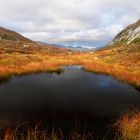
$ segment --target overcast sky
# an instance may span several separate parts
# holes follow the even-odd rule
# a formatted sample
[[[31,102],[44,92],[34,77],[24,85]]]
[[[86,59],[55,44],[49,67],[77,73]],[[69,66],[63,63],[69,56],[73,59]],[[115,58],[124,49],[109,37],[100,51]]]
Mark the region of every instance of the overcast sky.
[[[140,18],[140,0],[0,0],[0,26],[8,28],[16,31],[27,37],[28,37],[34,40],[42,41],[55,44],[76,45],[83,45],[89,47],[103,46],[107,43],[120,31],[125,27],[130,24],[134,22]]]

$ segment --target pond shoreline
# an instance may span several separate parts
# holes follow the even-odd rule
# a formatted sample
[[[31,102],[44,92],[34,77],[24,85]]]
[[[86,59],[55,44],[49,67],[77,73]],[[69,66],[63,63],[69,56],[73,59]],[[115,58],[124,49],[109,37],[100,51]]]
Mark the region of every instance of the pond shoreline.
[[[40,63],[30,63],[26,65],[13,66],[0,66],[0,81],[5,81],[9,79],[14,75],[17,76],[24,75],[28,75],[34,73],[50,72],[50,73],[54,72],[59,73],[61,72],[63,68],[61,67],[66,66],[73,66],[77,65],[82,66],[84,70],[95,73],[104,74],[109,75],[123,82],[126,82],[130,84],[139,90],[140,88],[140,78],[138,74],[130,71],[130,72],[124,68],[120,67],[114,67],[113,65],[109,65],[93,61],[94,62],[88,61],[90,62],[81,62],[79,63],[75,61],[68,62],[66,61],[61,62],[62,61],[58,62],[51,63],[51,64],[46,62]]]
[[[1,92],[0,103],[1,108],[5,108],[0,111],[2,116],[2,110],[11,110],[9,111],[14,113],[9,116],[11,116],[17,112],[21,112],[26,116],[28,121],[28,114],[34,121],[33,116],[41,118],[44,116],[44,113],[39,116],[34,115],[38,114],[43,111],[48,115],[49,111],[58,113],[58,118],[65,118],[66,120],[64,124],[68,127],[67,120],[68,120],[67,116],[71,116],[70,114],[77,110],[79,115],[83,118],[88,121],[88,125],[97,128],[105,125],[103,124],[108,122],[106,120],[113,121],[114,124],[118,117],[114,118],[109,115],[115,116],[116,112],[118,108],[120,105],[120,101],[124,101],[123,104],[126,104],[127,109],[127,102],[130,106],[129,99],[133,103],[139,100],[137,92],[133,87],[128,84],[123,84],[112,78],[112,76],[108,76],[104,74],[95,74],[84,70],[82,65],[74,66],[71,63],[71,66],[61,66],[57,68],[62,68],[56,74],[55,71],[45,72],[40,73],[40,71],[29,74],[21,76],[20,75],[12,77],[10,81],[4,84],[1,84],[0,88]],[[59,140],[60,136],[59,131],[65,136],[72,131],[74,131],[70,129],[66,134],[60,127],[56,127],[55,136],[59,138],[56,138]],[[42,137],[42,131],[45,136],[51,137],[52,132],[49,133],[45,131],[44,127],[41,132],[42,127],[38,127],[37,133],[38,138],[40,133]],[[17,126],[11,127],[13,128],[8,127],[8,134],[5,129],[4,131],[7,135],[11,136],[14,130]],[[88,132],[91,130],[87,128],[86,137],[90,133],[93,138],[96,134],[96,130],[92,135],[92,131]],[[83,138],[83,131],[76,134],[75,130],[75,137],[79,136]],[[23,135],[22,129],[19,128],[19,132],[16,133],[15,138],[18,135]],[[34,134],[35,132],[35,128],[31,128],[31,133]],[[114,131],[114,127],[109,127],[110,131]],[[110,108],[110,104],[113,104],[113,108]],[[22,126],[28,130],[28,126]],[[106,115],[110,117],[106,119]],[[107,125],[114,125],[108,123]],[[126,112],[122,110],[122,113]],[[33,114],[30,116],[30,112]],[[109,112],[113,112],[110,115]],[[56,121],[60,120],[56,118]],[[99,129],[105,129],[103,127]],[[5,134],[1,134],[2,137]],[[17,125],[20,126],[22,123]],[[14,110],[16,108],[19,110]],[[82,116],[84,114],[88,114],[86,115]],[[93,119],[90,121],[91,117]],[[108,128],[105,130],[108,131]],[[91,140],[91,137],[88,139]],[[129,98],[130,95],[131,100]],[[106,109],[106,113],[104,113]],[[92,128],[93,131],[95,130]]]

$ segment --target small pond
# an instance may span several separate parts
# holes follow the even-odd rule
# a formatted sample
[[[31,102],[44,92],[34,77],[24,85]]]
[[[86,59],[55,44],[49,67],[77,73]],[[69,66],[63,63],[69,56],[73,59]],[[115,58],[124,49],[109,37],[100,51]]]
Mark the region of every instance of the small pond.
[[[86,125],[88,130],[97,134],[103,136],[109,131],[110,125],[116,121],[116,119],[129,110],[136,108],[140,108],[140,92],[130,85],[122,82],[118,81],[110,76],[100,74],[96,74],[84,71],[80,66],[68,66],[70,67],[65,67],[63,72],[58,74],[56,73],[44,73],[19,76],[12,77],[9,81],[0,84],[0,120],[10,120],[8,121],[27,120],[33,122],[43,119],[44,123],[43,124],[49,127],[48,125],[52,126],[52,122],[55,122],[55,127],[60,128],[64,131],[69,131],[70,129],[75,127],[75,123],[76,121],[80,123],[80,128],[83,129]]]

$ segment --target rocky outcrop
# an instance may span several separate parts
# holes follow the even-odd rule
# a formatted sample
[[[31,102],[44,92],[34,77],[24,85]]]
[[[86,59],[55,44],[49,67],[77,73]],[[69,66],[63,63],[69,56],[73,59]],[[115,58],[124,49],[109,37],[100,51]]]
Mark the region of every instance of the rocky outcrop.
[[[140,18],[136,23],[132,24],[127,27],[122,31],[118,34],[116,36],[113,40],[109,45],[113,45],[114,44],[122,42],[121,43],[129,44],[133,42],[140,41]]]

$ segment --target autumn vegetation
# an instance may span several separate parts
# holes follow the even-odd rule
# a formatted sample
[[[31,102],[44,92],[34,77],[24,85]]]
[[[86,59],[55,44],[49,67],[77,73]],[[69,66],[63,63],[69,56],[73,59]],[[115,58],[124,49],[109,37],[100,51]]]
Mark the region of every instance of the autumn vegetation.
[[[0,139],[3,140],[66,140],[92,140],[93,138],[92,133],[88,132],[86,129],[82,131],[81,132],[80,128],[75,128],[72,130],[66,133],[67,134],[63,133],[60,129],[56,129],[53,126],[51,130],[46,129],[48,128],[41,127],[41,123],[40,122],[36,123],[38,124],[32,125],[28,122],[22,122],[24,123],[16,124],[16,125],[5,123],[1,123],[3,124],[0,132]]]
[[[95,51],[92,50],[84,52],[69,50],[71,49],[66,49],[54,47],[47,45],[41,45],[33,42],[29,40],[28,43],[23,41],[19,42],[18,43],[18,39],[23,37],[17,35],[14,39],[10,31],[10,38],[11,40],[7,40],[7,36],[9,38],[9,36],[3,35],[4,40],[0,40],[0,81],[7,80],[15,75],[20,75],[33,73],[46,72],[60,72],[63,70],[63,66],[72,65],[81,65],[84,70],[92,72],[107,74],[112,76],[122,81],[127,82],[135,86],[140,87],[140,46],[139,40],[135,40],[132,44],[128,45],[124,45],[123,43],[116,44],[112,46],[110,45],[106,48]],[[53,130],[49,134],[46,129],[39,130],[38,126],[32,127],[23,124],[21,128],[21,124],[14,127],[2,127],[2,130],[0,132],[0,139],[7,140],[16,140],[20,139],[25,140],[60,140],[65,139],[63,133],[59,130]],[[117,124],[117,128],[119,131],[117,134],[117,140],[140,140],[140,113],[133,113],[132,115],[128,114],[121,118]],[[92,136],[91,133],[85,132],[81,134],[77,131],[72,131],[67,137],[68,140],[90,140]]]
[[[73,129],[69,130],[69,131],[64,133],[61,129],[57,129],[53,126],[52,125],[52,129],[45,128],[41,126],[41,121],[33,125],[29,122],[25,122],[21,123],[17,122],[17,124],[10,123],[6,122],[1,122],[0,125],[0,139],[3,140],[66,140],[64,139],[69,140],[97,140],[99,139],[95,136],[94,132],[89,132],[86,128],[83,130],[80,129],[80,127],[76,127]],[[109,127],[114,130],[113,131],[115,132],[114,137],[112,137],[112,140],[140,140],[140,114],[137,110],[136,112],[130,112],[122,116],[116,123]],[[106,135],[100,140],[104,139],[106,140]]]
[[[140,140],[140,113],[138,112],[130,112],[132,113],[128,113],[121,117],[117,123],[116,122],[116,127],[118,131],[117,135],[116,136],[116,140]]]
[[[12,42],[9,43],[5,42],[0,44],[0,79],[3,80],[14,75],[18,75],[31,73],[42,72],[48,72],[61,71],[62,66],[71,65],[82,65],[84,69],[88,71],[102,73],[106,74],[111,75],[120,80],[125,81],[131,84],[136,86],[140,86],[140,49],[138,46],[135,50],[137,51],[124,50],[124,46],[113,49],[111,48],[106,50],[106,49],[101,50],[97,51],[79,52],[74,51],[66,49],[55,48],[47,46],[43,46],[34,44],[31,43],[27,45],[29,47],[23,47],[23,44],[16,44]],[[3,48],[3,44],[7,46]]]

